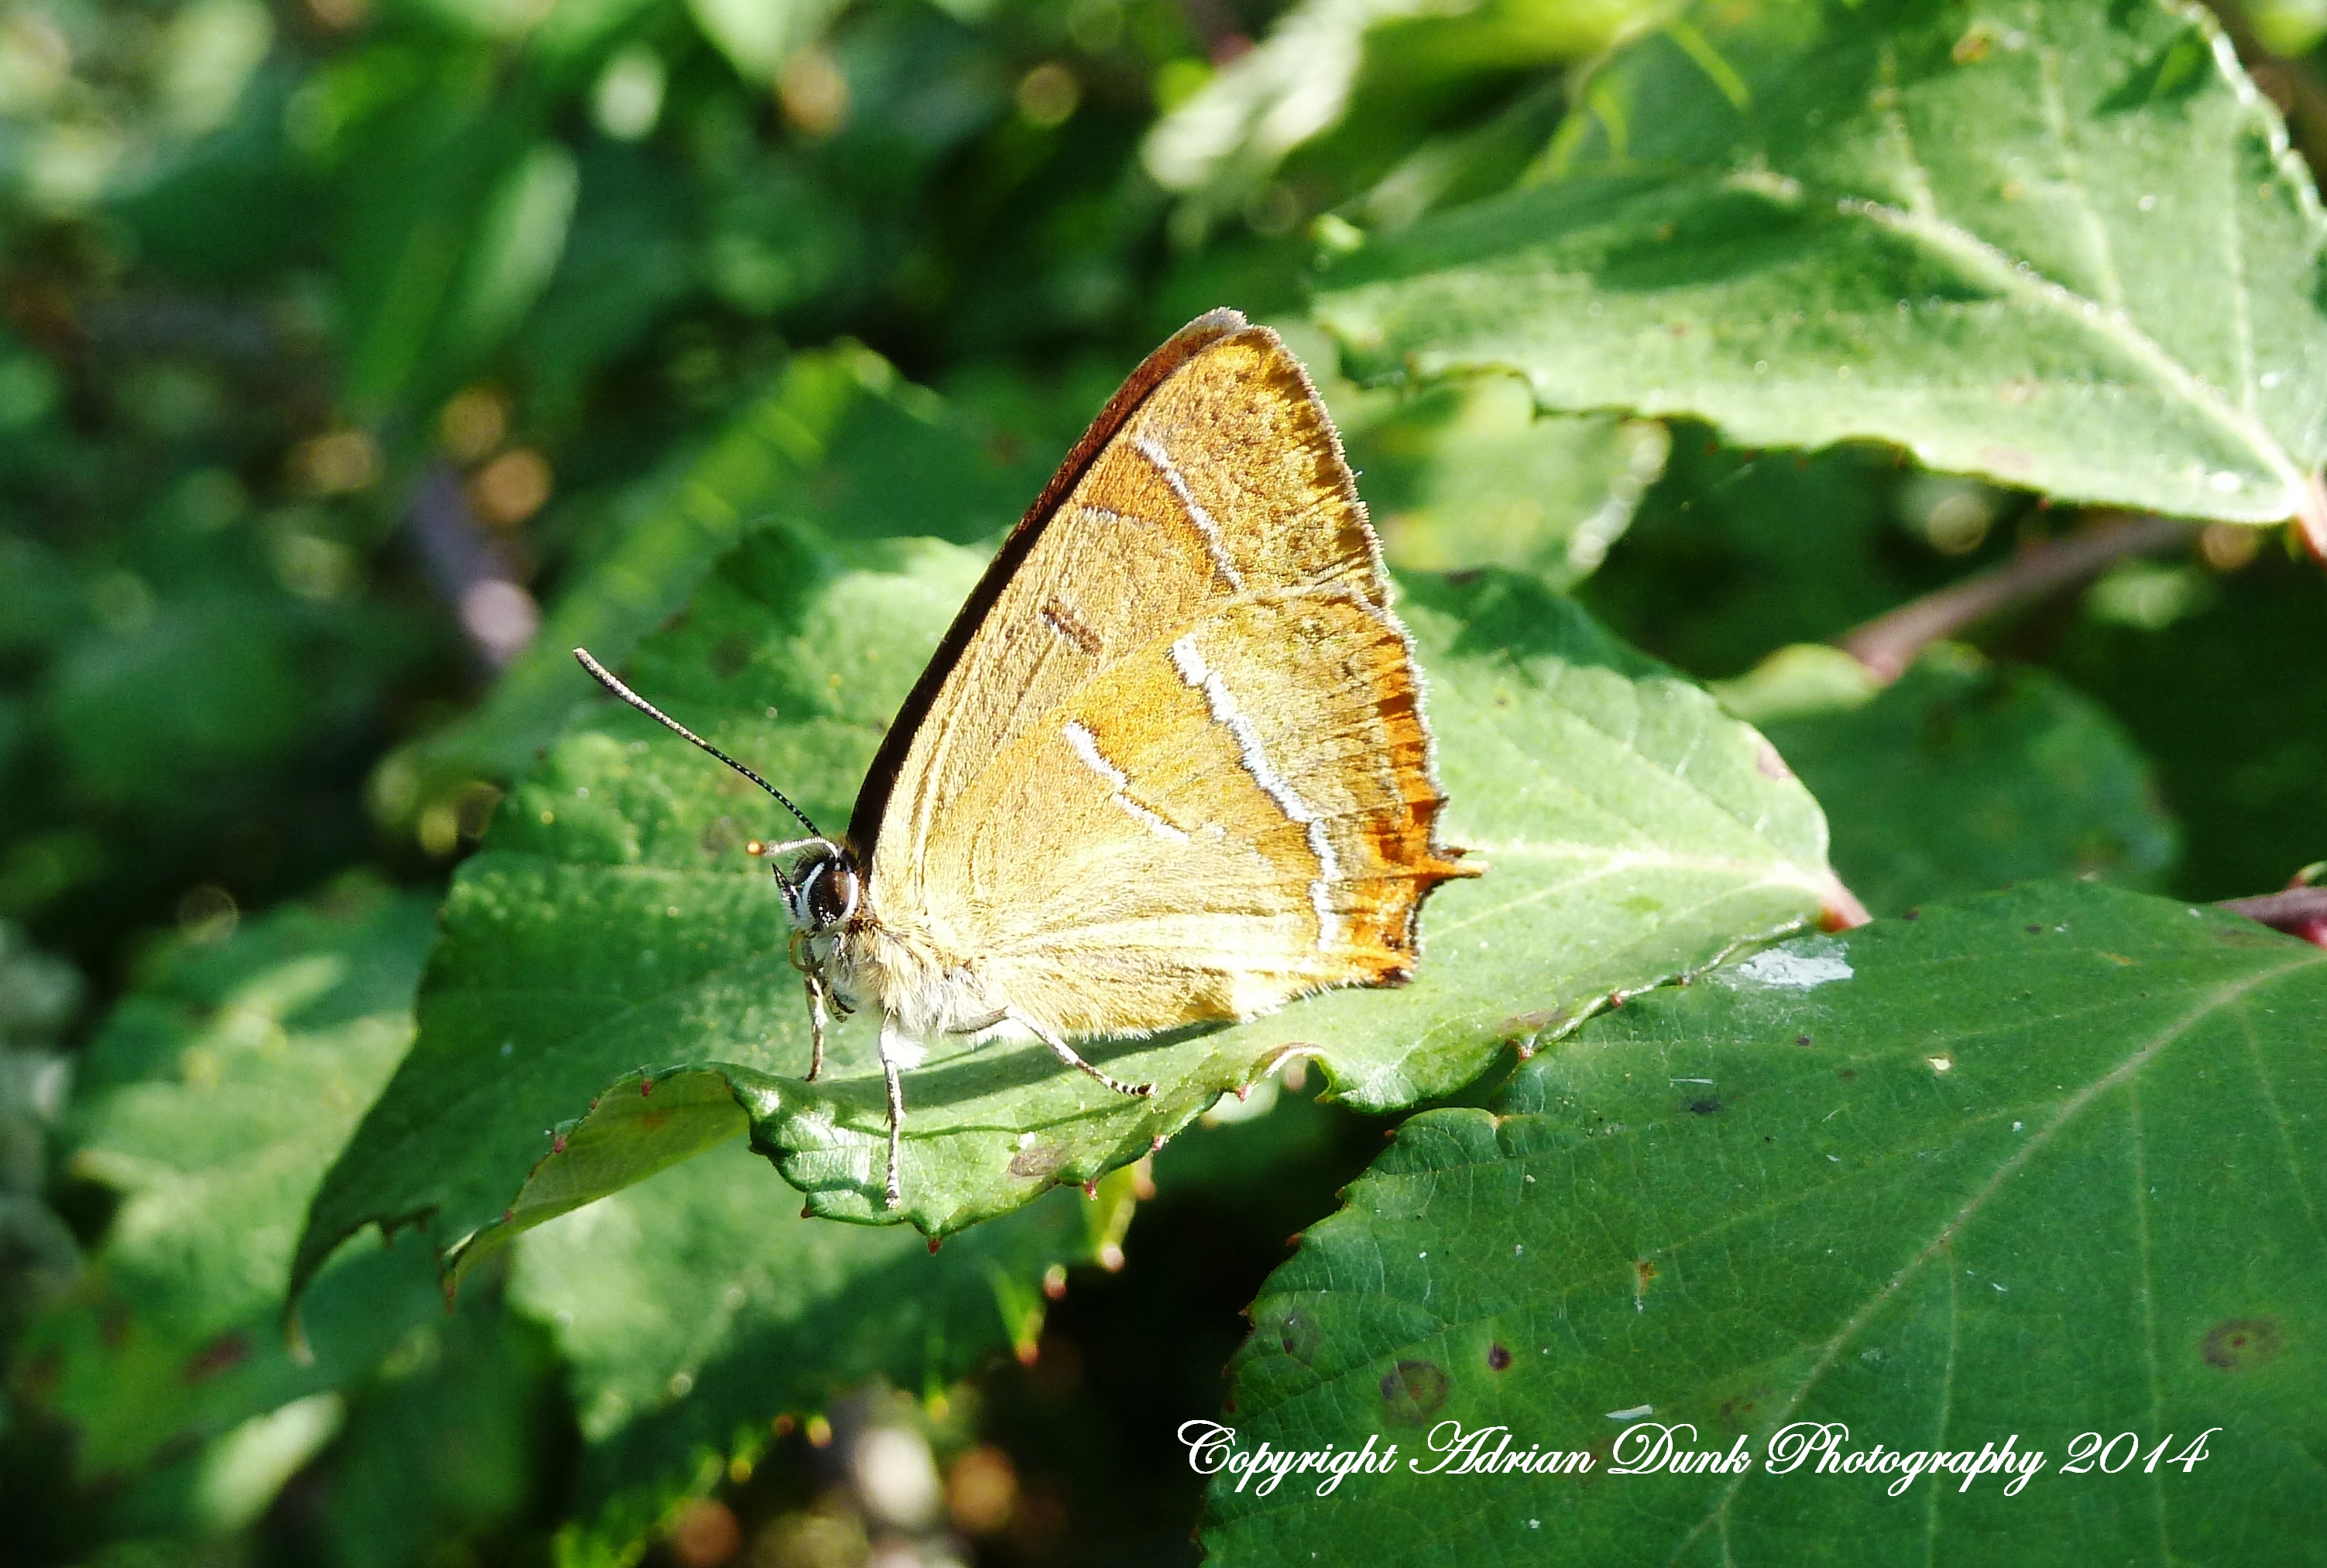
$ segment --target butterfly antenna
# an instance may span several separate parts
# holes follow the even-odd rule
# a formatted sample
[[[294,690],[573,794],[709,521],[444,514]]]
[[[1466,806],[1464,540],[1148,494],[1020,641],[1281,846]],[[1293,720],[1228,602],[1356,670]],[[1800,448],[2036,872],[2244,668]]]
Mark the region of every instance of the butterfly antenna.
[[[665,714],[627,686],[584,649],[576,648],[572,652],[584,667],[615,696],[723,762],[767,792],[796,817],[814,838],[823,837],[812,821],[790,798],[750,768],[734,759]]]

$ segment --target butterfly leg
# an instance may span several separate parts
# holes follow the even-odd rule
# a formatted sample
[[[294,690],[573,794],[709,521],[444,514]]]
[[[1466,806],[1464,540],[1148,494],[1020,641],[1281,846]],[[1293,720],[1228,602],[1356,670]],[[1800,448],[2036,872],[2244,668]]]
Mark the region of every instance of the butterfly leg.
[[[889,1116],[886,1203],[889,1209],[902,1209],[901,1164],[902,1124],[904,1115],[901,1072],[907,1067],[918,1065],[924,1053],[917,1042],[908,1041],[897,1031],[893,1016],[884,1019],[880,1039],[880,1052],[885,1080]]]
[[[813,1082],[818,1078],[824,1061],[826,1031],[828,1023],[825,988],[820,979],[814,972],[803,972],[811,1024],[812,1042],[811,1062],[805,1081]]]
[[[1143,1097],[1152,1097],[1155,1091],[1154,1084],[1126,1084],[1086,1060],[1061,1038],[1014,1008],[1007,1014],[1009,1019],[1025,1028],[1043,1042],[1061,1062],[1084,1073],[1110,1089],[1123,1095]]]

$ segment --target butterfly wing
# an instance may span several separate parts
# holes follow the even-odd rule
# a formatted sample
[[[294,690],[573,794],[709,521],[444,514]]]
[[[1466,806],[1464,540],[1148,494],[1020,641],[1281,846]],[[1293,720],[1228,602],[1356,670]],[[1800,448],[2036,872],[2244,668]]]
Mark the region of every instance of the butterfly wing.
[[[892,736],[893,773],[876,761],[851,837],[871,849],[866,910],[880,925],[979,974],[986,991],[1069,1032],[1112,1032],[1254,1013],[1326,985],[1392,983],[1411,972],[1418,905],[1433,885],[1461,872],[1434,837],[1440,806],[1413,665],[1339,441],[1304,373],[1274,333],[1215,312],[1156,352],[1109,406],[973,596]]]

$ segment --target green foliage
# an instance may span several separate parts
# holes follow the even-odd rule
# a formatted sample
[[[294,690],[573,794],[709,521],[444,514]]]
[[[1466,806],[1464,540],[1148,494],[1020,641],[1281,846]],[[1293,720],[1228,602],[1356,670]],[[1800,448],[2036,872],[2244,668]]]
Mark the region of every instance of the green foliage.
[[[33,1403],[71,1430],[79,1480],[117,1487],[290,1402],[334,1386],[375,1361],[404,1330],[442,1310],[424,1248],[357,1247],[320,1280],[304,1307],[302,1344],[289,1342],[282,1315],[292,1248],[316,1182],[411,1041],[409,997],[433,925],[429,902],[359,883],[340,889],[312,908],[286,910],[212,947],[186,943],[154,962],[143,987],[116,1012],[83,1059],[72,1112],[61,1131],[64,1168],[78,1181],[102,1186],[117,1202],[106,1238],[74,1292],[31,1329],[21,1352]],[[159,1483],[170,1504],[199,1521],[233,1511],[199,1475],[179,1474]],[[149,1514],[164,1505],[151,1496],[130,1505]]]
[[[569,1387],[588,1449],[578,1484],[587,1503],[565,1545],[575,1559],[617,1558],[652,1526],[674,1498],[705,1489],[737,1459],[754,1460],[764,1451],[772,1416],[811,1413],[869,1377],[937,1392],[1005,1349],[1033,1354],[1047,1305],[1040,1282],[1117,1244],[1132,1214],[1128,1182],[1111,1178],[1092,1199],[1065,1190],[930,1252],[911,1232],[818,1224],[794,1208],[793,1195],[733,1137],[707,1153],[526,1236],[511,1284],[512,1301],[546,1324],[570,1368]]]
[[[2327,453],[2318,381],[2327,329],[2305,281],[2322,233],[2317,197],[2277,121],[2199,16],[2158,5],[2048,5],[2009,23],[1940,0],[1816,5],[1704,4],[1612,61],[1547,152],[1531,188],[1422,224],[1328,275],[1320,315],[1377,369],[1503,367],[1526,373],[1545,406],[1703,415],[1744,443],[1818,446],[1854,436],[1896,442],[1933,469],[1984,475],[2064,497],[2250,522],[2277,521],[2307,504],[2306,476]],[[2184,257],[2202,244],[2225,265],[2192,270]]]
[[[2174,858],[2174,826],[2159,807],[2148,765],[2116,723],[2094,704],[2044,671],[1999,669],[1963,647],[1939,644],[1879,694],[1857,661],[1824,646],[1784,649],[1754,673],[1721,689],[1730,708],[1756,722],[1828,813],[1837,872],[1873,912],[1897,915],[1918,904],[2048,877],[2075,875],[2137,887],[2153,886]]]
[[[2321,1532],[2322,1259],[2304,1191],[2327,1158],[2319,1133],[2315,1018],[2327,1002],[2327,956],[2220,912],[2090,887],[2048,886],[1925,910],[1920,919],[1793,941],[1688,987],[1639,999],[1520,1069],[1496,1106],[1418,1116],[1255,1302],[1256,1332],[1235,1365],[1238,1446],[1357,1446],[1375,1433],[1428,1466],[1435,1423],[1509,1427],[1514,1444],[1593,1454],[1589,1475],[1352,1475],[1329,1498],[1299,1475],[1268,1494],[1215,1479],[1206,1542],[1220,1562],[1343,1560],[1426,1517],[1433,1527],[1404,1561],[1905,1563],[1963,1544],[1996,1561],[2052,1563],[2071,1534],[2086,1551],[2147,1562],[2165,1549],[2246,1563],[2309,1561]],[[1625,1423],[1692,1423],[1682,1447],[1765,1453],[1769,1436],[1792,1422],[1845,1423],[1854,1449],[1975,1449],[2014,1433],[2049,1468],[2011,1498],[1999,1479],[1923,1479],[1902,1501],[1884,1493],[1895,1475],[1612,1474]],[[2061,1474],[2077,1433],[2134,1431],[2177,1453],[2210,1427],[2210,1459],[2193,1470]],[[2224,1179],[2241,1192],[2236,1224],[2223,1223]],[[2064,1014],[2039,1000],[2074,993],[2081,1005]]]
[[[2226,899],[2327,875],[2327,579],[2254,526],[2304,508],[2322,452],[2320,219],[2308,157],[2327,155],[2319,4],[2217,5],[2163,0],[21,0],[0,33],[0,1481],[12,1563],[472,1562],[1187,1561],[1202,1486],[1171,1433],[1210,1414],[1280,1445],[1427,1436],[1427,1399],[1599,1457],[1591,1479],[1382,1477],[1215,1498],[1211,1542],[1231,1560],[2126,1558],[2302,1560],[2318,1537],[2320,1243],[2298,1210],[2316,1161],[2315,950],[2122,888]],[[861,1019],[814,1087],[776,891],[738,851],[776,818],[745,785],[597,695],[566,655],[584,642],[833,822],[952,606],[1123,371],[1190,316],[1229,303],[1285,332],[1340,423],[1427,668],[1455,839],[1493,870],[1433,898],[1414,986],[1317,998],[1236,1031],[1097,1046],[1166,1080],[1160,1104],[1118,1103],[1022,1049],[948,1057],[907,1078],[911,1227],[875,1221],[883,1116]],[[1614,1411],[1758,1437],[1789,1404],[1894,1446],[2013,1426],[2059,1460],[2073,1430],[2225,1426],[2197,1466],[1892,1498],[1836,1478],[1608,1477]],[[2107,518],[2094,499],[2222,521],[1969,621],[1949,589],[2013,583]],[[1939,643],[1888,686],[1831,643],[1909,607]],[[920,1455],[921,1513],[886,1514],[865,1475],[869,1421]],[[1891,924],[1753,953],[1846,895],[1825,864]],[[1230,1409],[1218,1376],[1261,1280],[1372,1162],[1259,1303]]]
[[[2297,866],[2327,857],[2327,733],[2299,715],[2327,712],[2327,583],[2306,563],[2266,559],[2224,581],[2218,602],[2158,632],[2084,620],[2063,642],[2055,658],[2061,672],[2109,704],[2139,745],[2156,760],[2161,792],[2182,825],[2187,848],[2173,890],[2189,896],[2218,899],[2280,885]]]

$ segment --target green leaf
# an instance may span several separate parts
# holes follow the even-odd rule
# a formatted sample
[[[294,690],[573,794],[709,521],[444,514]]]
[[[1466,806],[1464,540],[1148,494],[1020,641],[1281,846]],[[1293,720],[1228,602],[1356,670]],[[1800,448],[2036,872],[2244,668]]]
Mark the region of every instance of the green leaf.
[[[1358,156],[1326,159],[1331,178],[1408,145],[1451,105],[1479,97],[1480,86],[1537,66],[1589,57],[1664,6],[1642,0],[1583,0],[1550,6],[1503,0],[1468,0],[1449,5],[1427,0],[1305,0],[1277,18],[1266,39],[1231,61],[1151,128],[1142,150],[1146,171],[1165,190],[1184,194],[1180,232],[1199,238],[1209,223],[1254,196],[1289,155],[1347,122],[1368,144]]]
[[[518,1251],[509,1300],[547,1324],[570,1368],[569,1387],[587,1445],[577,1489],[590,1502],[565,1538],[567,1561],[621,1560],[680,1498],[707,1489],[739,1458],[750,1462],[766,1447],[771,1417],[814,1413],[847,1387],[876,1375],[905,1389],[941,1389],[1005,1349],[1032,1355],[1046,1306],[1042,1283],[1117,1246],[1132,1210],[1127,1171],[1101,1187],[1098,1202],[1064,1190],[930,1252],[910,1230],[821,1225],[800,1214],[794,1195],[736,1140],[526,1236]]]
[[[1857,662],[1837,649],[1804,646],[1782,651],[1753,674],[1718,691],[1732,710],[1757,723],[1827,811],[1836,871],[1871,911],[1897,915],[1916,905],[2044,878],[2074,875],[2141,888],[2154,887],[2175,858],[2176,829],[2157,802],[2152,767],[2107,712],[2045,671],[1995,667],[1969,648],[1943,644],[1927,651],[1897,682],[1878,694],[1811,697],[1811,705],[1772,714],[1752,704],[1776,700],[1771,686],[1785,667],[1813,660],[1872,683]]]
[[[411,995],[433,929],[434,901],[352,882],[316,901],[276,913],[213,948],[182,943],[113,1013],[88,1054],[61,1138],[67,1171],[117,1192],[120,1205],[79,1288],[30,1332],[16,1362],[21,1385],[78,1428],[81,1475],[115,1479],[292,1400],[344,1382],[370,1364],[409,1325],[443,1311],[425,1248],[356,1246],[317,1279],[302,1310],[305,1345],[294,1355],[281,1314],[296,1229],[323,1172],[411,1041]]]
[[[1038,1051],[950,1046],[909,1080],[903,1215],[881,1208],[886,1115],[870,1019],[838,1028],[824,1079],[806,1086],[807,1023],[779,891],[740,846],[776,827],[771,807],[729,771],[624,711],[602,706],[507,798],[483,853],[464,865],[446,907],[447,936],[422,990],[420,1041],[318,1199],[301,1255],[305,1270],[362,1223],[425,1218],[439,1248],[463,1248],[488,1225],[529,1221],[696,1153],[729,1115],[694,1077],[681,1092],[688,1113],[649,1127],[643,1112],[566,1169],[545,1171],[523,1216],[516,1197],[565,1123],[617,1080],[673,1087],[672,1068],[715,1068],[753,1122],[753,1136],[819,1214],[875,1222],[902,1218],[940,1235],[1129,1162],[1293,1054],[1317,1056],[1338,1092],[1360,1107],[1394,1107],[1461,1087],[1512,1042],[1561,1033],[1604,999],[1706,965],[1739,939],[1795,929],[1818,910],[1826,884],[1823,820],[1765,743],[1698,690],[1609,640],[1569,604],[1524,580],[1489,575],[1460,587],[1416,579],[1404,606],[1431,689],[1451,837],[1495,868],[1435,896],[1425,923],[1428,957],[1416,983],[1397,992],[1338,992],[1231,1031],[1176,1034],[1100,1050],[1111,1069],[1162,1085],[1152,1101],[1114,1097]],[[822,555],[782,529],[751,537],[707,580],[687,617],[640,649],[633,684],[785,786],[818,821],[839,822],[883,729],[980,566],[977,555],[930,541],[856,545]]]
[[[2152,0],[2063,0],[1999,17],[1939,0],[1740,5],[1706,0],[1663,32],[1623,49],[1590,82],[1543,165],[1544,183],[1425,222],[1328,274],[1318,313],[1374,371],[1510,368],[1527,374],[1547,409],[1616,408],[1707,417],[1740,444],[1815,446],[1866,436],[1904,446],[1926,464],[2073,498],[2242,522],[2276,521],[2308,507],[2307,478],[2327,453],[2327,330],[2313,293],[2319,201],[2272,108],[2240,71],[2203,13]]]
[[[345,1426],[314,1468],[313,1504],[300,1521],[321,1535],[322,1556],[341,1568],[402,1568],[453,1554],[450,1544],[469,1539],[472,1560],[495,1561],[493,1534],[518,1522],[560,1454],[538,1438],[545,1426],[571,1420],[556,1404],[557,1368],[547,1331],[511,1314],[464,1303],[463,1311],[416,1326],[345,1401]]]
[[[1269,1495],[1214,1481],[1206,1540],[1216,1563],[1351,1561],[1367,1543],[1430,1532],[1408,1557],[1431,1563],[2057,1563],[2068,1540],[2082,1561],[2308,1563],[2327,1529],[2327,1257],[2309,1192],[2327,1170],[2327,1086],[2315,1022],[2327,1013],[2327,953],[2221,912],[2089,885],[2023,889],[1769,950],[1679,988],[1636,999],[1520,1070],[1500,1106],[1419,1115],[1264,1289],[1233,1372],[1238,1449],[1398,1442],[1400,1462],[1317,1498],[1314,1479],[1295,1475]],[[1770,1435],[1802,1421],[1846,1424],[1848,1451],[1974,1450],[2013,1435],[2046,1463],[2016,1497],[1999,1477],[1928,1477],[1889,1497],[1898,1475],[1768,1471]],[[1510,1428],[1513,1446],[1592,1454],[1588,1474],[1415,1475],[1444,1421]],[[1613,1474],[1618,1435],[1638,1419],[1682,1424],[1681,1447],[1750,1452],[1746,1474]],[[2061,1473],[2078,1433],[2135,1432],[2143,1451],[2171,1435],[2169,1460],[2210,1427],[2210,1457],[2195,1468]]]

